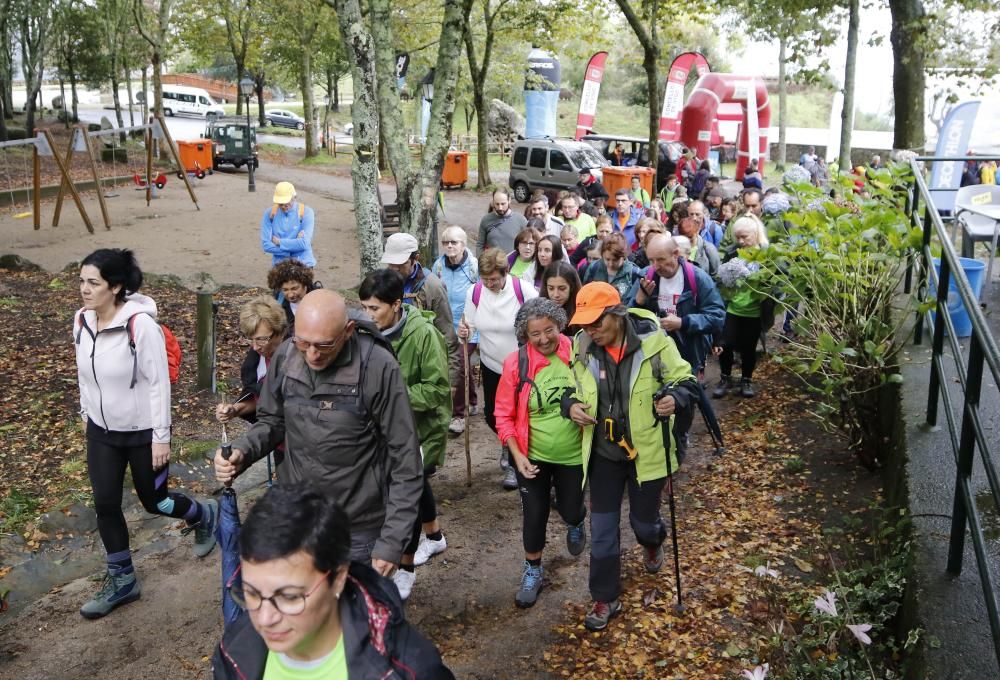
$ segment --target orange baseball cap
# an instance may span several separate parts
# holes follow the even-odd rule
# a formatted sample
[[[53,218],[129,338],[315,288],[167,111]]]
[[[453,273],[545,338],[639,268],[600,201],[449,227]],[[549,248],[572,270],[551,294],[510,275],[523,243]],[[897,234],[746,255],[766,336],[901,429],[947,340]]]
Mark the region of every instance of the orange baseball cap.
[[[585,285],[579,290],[576,300],[576,310],[569,324],[574,325],[588,325],[594,323],[604,313],[607,308],[616,306],[621,304],[621,298],[617,289],[609,283],[603,282],[593,282]]]

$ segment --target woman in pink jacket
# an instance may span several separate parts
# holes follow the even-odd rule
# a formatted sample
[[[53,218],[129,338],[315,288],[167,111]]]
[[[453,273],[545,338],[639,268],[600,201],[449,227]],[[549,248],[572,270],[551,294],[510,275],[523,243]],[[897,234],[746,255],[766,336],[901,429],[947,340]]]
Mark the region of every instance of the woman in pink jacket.
[[[582,461],[581,428],[562,415],[561,403],[564,394],[576,386],[570,367],[571,340],[561,333],[567,322],[565,311],[551,299],[535,298],[526,302],[518,312],[515,322],[515,332],[521,347],[505,359],[496,398],[495,411],[497,430],[501,443],[510,449],[522,501],[525,560],[521,584],[515,596],[516,606],[526,608],[534,604],[542,587],[543,575],[541,560],[550,508],[551,489],[555,486],[558,512],[568,526],[566,541],[569,554],[578,556],[586,544]]]

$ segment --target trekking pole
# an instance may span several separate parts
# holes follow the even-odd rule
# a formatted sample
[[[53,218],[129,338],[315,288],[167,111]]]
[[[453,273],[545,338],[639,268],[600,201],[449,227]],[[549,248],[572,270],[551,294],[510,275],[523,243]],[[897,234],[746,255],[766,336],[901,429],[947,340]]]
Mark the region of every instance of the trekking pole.
[[[471,463],[469,421],[470,401],[470,372],[468,348],[468,339],[463,339],[462,344],[464,375],[463,384],[465,413],[464,418],[464,447],[466,460],[467,474],[466,487],[472,487],[472,468]]]
[[[660,421],[666,458],[668,499],[670,512],[672,541],[677,598],[677,605],[676,610],[679,614],[685,610],[682,603],[681,576],[679,562],[679,549],[676,522],[676,511],[673,487],[673,473],[671,461],[671,445],[670,416],[662,417],[656,413],[655,404],[659,399],[665,396],[668,388],[664,386],[654,396],[653,403],[654,417]]]

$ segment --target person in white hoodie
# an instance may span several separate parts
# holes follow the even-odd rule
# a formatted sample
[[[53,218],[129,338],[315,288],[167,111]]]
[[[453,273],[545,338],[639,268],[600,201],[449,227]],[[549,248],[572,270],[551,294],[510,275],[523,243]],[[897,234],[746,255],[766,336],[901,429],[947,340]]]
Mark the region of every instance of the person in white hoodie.
[[[130,467],[135,490],[147,512],[183,519],[195,534],[195,555],[205,557],[215,545],[214,531],[219,508],[216,501],[199,502],[167,489],[171,421],[169,369],[163,331],[156,319],[157,309],[154,300],[138,293],[143,277],[132,251],[120,249],[97,249],[82,261],[79,282],[83,306],[74,316],[74,332],[82,417],[86,428],[88,467],[100,535],[107,554],[107,574],[97,595],[81,607],[80,614],[89,619],[101,618],[119,606],[140,598],[140,588],[131,559],[127,525],[121,508],[125,469]]]
[[[464,309],[464,315],[458,326],[458,337],[465,342],[478,330],[485,418],[489,427],[496,433],[496,423],[494,413],[495,399],[505,358],[519,347],[514,328],[516,315],[525,301],[539,296],[534,286],[510,275],[508,269],[508,257],[501,249],[489,248],[481,254],[478,261],[480,281],[468,289]],[[504,472],[503,487],[506,491],[518,488],[514,470],[509,460],[509,451],[504,447],[501,452],[500,464]]]

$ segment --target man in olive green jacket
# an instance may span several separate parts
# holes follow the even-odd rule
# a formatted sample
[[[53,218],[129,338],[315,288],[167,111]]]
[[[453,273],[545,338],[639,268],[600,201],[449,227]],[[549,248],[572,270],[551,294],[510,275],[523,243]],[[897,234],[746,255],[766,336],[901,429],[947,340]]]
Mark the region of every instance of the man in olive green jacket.
[[[401,367],[415,421],[423,456],[424,475],[423,490],[420,500],[420,513],[394,579],[403,599],[407,599],[415,578],[414,569],[418,548],[424,563],[431,556],[446,549],[446,542],[438,524],[435,503],[428,477],[443,462],[447,444],[447,433],[452,411],[451,384],[448,372],[448,354],[445,339],[433,323],[433,312],[421,310],[404,302],[404,279],[397,271],[385,269],[373,272],[366,277],[359,288],[359,296],[363,308],[390,342]],[[420,542],[421,525],[426,535],[426,541]]]
[[[697,384],[689,365],[680,355],[673,341],[663,333],[654,314],[644,309],[625,309],[616,287],[599,281],[585,285],[577,294],[576,311],[570,323],[583,327],[575,339],[571,365],[577,384],[576,393],[567,393],[563,400],[563,414],[583,427],[583,461],[585,480],[590,479],[592,543],[589,586],[594,603],[584,622],[589,630],[602,630],[621,609],[620,515],[624,491],[629,493],[631,527],[644,550],[646,571],[653,573],[661,569],[667,527],[660,515],[660,495],[668,479],[667,456],[670,460],[670,472],[678,469],[673,431],[673,417],[697,405]]]

